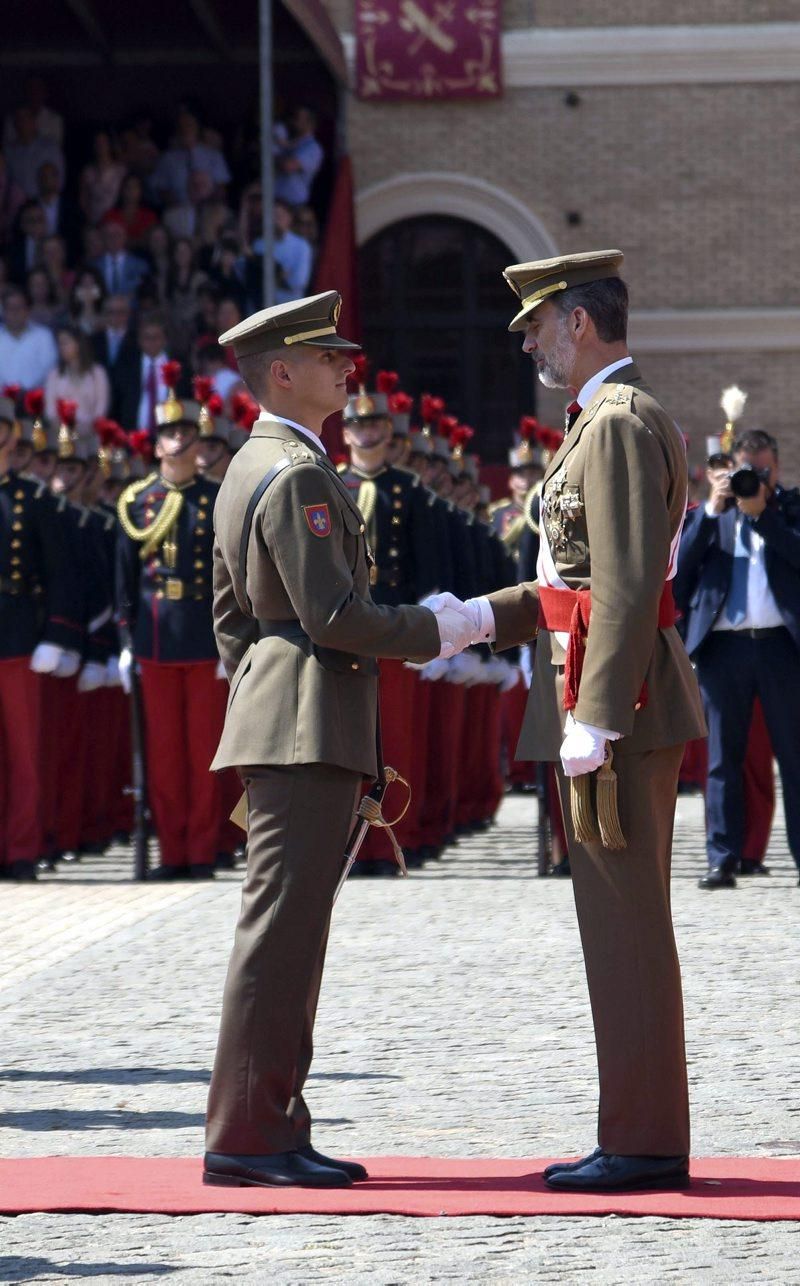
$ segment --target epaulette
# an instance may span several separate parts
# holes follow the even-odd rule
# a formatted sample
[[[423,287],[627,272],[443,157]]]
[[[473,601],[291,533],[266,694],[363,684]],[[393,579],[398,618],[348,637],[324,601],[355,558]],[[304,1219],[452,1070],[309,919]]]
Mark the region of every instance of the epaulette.
[[[340,461],[336,466],[337,473],[342,474],[346,472],[349,467],[348,463],[344,461]]]
[[[608,394],[604,400],[606,405],[614,407],[624,407],[631,408],[635,390],[633,386],[621,383],[618,383],[614,389]]]
[[[146,490],[157,478],[159,474],[155,471],[145,478],[129,485],[121,494],[117,503],[117,515],[125,535],[134,542],[141,544],[140,557],[145,560],[163,540],[169,529],[177,519],[183,504],[183,493],[177,489],[168,491],[160,510],[154,520],[143,528],[137,528],[129,515],[129,507],[142,491]]]

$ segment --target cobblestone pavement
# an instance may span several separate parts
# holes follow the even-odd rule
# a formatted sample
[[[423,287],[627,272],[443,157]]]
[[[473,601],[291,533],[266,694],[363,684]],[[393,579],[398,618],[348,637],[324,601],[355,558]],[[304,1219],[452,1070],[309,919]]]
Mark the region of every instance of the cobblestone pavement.
[[[317,1056],[308,1089],[320,1146],[336,1154],[542,1155],[587,1151],[594,1144],[596,1092],[592,1037],[569,881],[535,879],[535,800],[509,796],[493,829],[469,840],[408,881],[353,881],[337,906],[317,1029]],[[4,1155],[86,1154],[191,1155],[201,1152],[204,1103],[217,1026],[223,977],[239,903],[238,875],[230,873],[211,884],[145,886],[129,883],[130,853],[119,850],[31,886],[4,884],[0,966],[0,1148]],[[300,1283],[323,1279],[349,1283],[490,1282],[662,1282],[800,1282],[800,1225],[651,1219],[404,1219],[395,1217],[83,1216],[34,1215],[0,1220],[0,1281],[64,1281],[72,1278]],[[743,880],[735,892],[701,893],[694,883],[703,866],[700,800],[679,799],[674,886],[675,917],[684,973],[696,1154],[800,1155],[800,1055],[798,923],[800,892],[780,819],[769,853],[771,878]]]

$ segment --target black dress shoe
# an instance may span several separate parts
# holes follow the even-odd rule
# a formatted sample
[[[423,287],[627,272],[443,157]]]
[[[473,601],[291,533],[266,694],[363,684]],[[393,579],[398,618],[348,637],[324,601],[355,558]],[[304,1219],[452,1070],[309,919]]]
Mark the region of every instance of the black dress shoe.
[[[193,864],[188,868],[189,878],[193,880],[211,880],[215,878],[214,868],[213,864],[207,864]]]
[[[399,874],[399,868],[393,860],[385,859],[366,860],[356,861],[351,869],[350,876],[375,878],[394,877]]]
[[[585,1157],[573,1162],[563,1162],[553,1163],[545,1168],[543,1172],[543,1176],[546,1180],[553,1174],[560,1172],[569,1172],[577,1170],[581,1168],[588,1163],[595,1160],[603,1155],[603,1148],[597,1147],[594,1152]]]
[[[171,881],[186,878],[186,872],[185,868],[161,865],[147,871],[147,879],[153,881]]]
[[[610,1155],[604,1153],[574,1170],[568,1171],[559,1170],[545,1179],[549,1187],[561,1191],[594,1192],[663,1189],[680,1189],[688,1187],[690,1183],[687,1157],[639,1157]]]
[[[7,869],[7,878],[14,881],[22,881],[27,882],[37,880],[36,865],[36,861],[18,860],[8,864]]]
[[[706,890],[732,888],[736,888],[736,880],[734,876],[720,867],[716,867],[709,870],[698,882],[698,888]]]
[[[769,876],[771,873],[770,869],[761,862],[752,861],[744,859],[740,862],[739,874],[742,876]]]
[[[369,1178],[366,1168],[359,1163],[331,1158],[317,1151],[312,1145],[308,1144],[298,1149],[298,1155],[317,1164],[318,1165],[343,1171],[353,1181],[363,1181]]]
[[[204,1184],[220,1186],[242,1186],[336,1188],[351,1186],[351,1179],[344,1171],[320,1165],[294,1151],[263,1156],[235,1155],[211,1153],[205,1153],[203,1179]]]

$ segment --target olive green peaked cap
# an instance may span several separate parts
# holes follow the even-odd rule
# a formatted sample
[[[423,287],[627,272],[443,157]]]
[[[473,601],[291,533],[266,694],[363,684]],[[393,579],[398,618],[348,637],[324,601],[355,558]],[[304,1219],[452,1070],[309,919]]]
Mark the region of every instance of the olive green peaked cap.
[[[255,313],[221,335],[218,342],[222,345],[232,345],[237,357],[250,355],[299,344],[326,348],[359,349],[360,345],[339,336],[336,331],[341,304],[341,297],[338,291],[328,291],[317,295],[275,305]]]
[[[561,291],[600,280],[619,276],[619,269],[624,257],[621,251],[613,249],[594,252],[587,252],[508,266],[504,271],[503,276],[522,303],[522,308],[513,319],[508,328],[512,332],[526,330],[531,314],[539,304]]]

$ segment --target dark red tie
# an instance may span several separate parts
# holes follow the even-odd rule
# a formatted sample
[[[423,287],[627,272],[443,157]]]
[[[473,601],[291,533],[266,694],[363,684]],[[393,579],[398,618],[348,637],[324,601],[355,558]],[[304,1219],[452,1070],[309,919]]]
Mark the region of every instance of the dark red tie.
[[[149,368],[146,383],[147,413],[147,427],[151,433],[155,433],[156,425],[157,381],[155,359],[149,359]]]
[[[576,401],[572,401],[566,408],[565,419],[565,432],[569,433],[582,410],[580,403]]]

